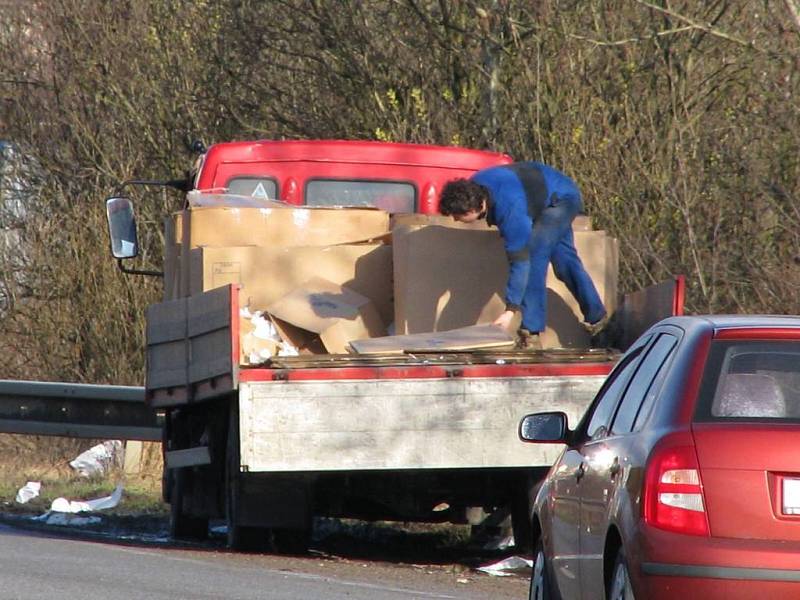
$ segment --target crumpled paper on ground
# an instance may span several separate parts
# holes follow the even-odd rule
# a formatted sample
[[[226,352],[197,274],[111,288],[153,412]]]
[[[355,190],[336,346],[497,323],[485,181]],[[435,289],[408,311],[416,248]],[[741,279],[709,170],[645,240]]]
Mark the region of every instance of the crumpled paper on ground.
[[[509,576],[517,572],[525,572],[530,570],[533,566],[533,561],[519,556],[511,556],[494,563],[480,567],[476,570],[495,576]]]
[[[17,503],[24,504],[36,497],[39,496],[41,488],[41,482],[28,481],[25,485],[19,489],[15,499]]]

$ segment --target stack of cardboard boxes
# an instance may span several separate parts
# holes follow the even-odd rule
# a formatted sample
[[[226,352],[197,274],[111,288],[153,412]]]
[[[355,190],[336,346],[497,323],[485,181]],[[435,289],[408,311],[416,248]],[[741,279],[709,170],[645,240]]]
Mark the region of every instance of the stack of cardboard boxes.
[[[262,313],[270,319],[283,340],[304,353],[343,353],[355,351],[349,341],[386,336],[387,332],[403,335],[447,331],[491,322],[505,307],[502,299],[507,273],[506,257],[498,231],[483,225],[464,227],[445,217],[417,215],[393,215],[371,208],[239,208],[220,206],[190,208],[170,217],[166,222],[165,299],[169,300],[201,293],[230,283],[241,284],[240,303],[252,315]],[[576,221],[576,247],[609,310],[616,305],[617,242],[601,231],[592,231],[586,219]],[[550,271],[548,278],[548,328],[543,337],[544,347],[587,347],[589,340],[580,325],[581,316],[574,299]],[[242,363],[247,364],[247,344],[243,344]],[[253,333],[245,327],[242,334]]]

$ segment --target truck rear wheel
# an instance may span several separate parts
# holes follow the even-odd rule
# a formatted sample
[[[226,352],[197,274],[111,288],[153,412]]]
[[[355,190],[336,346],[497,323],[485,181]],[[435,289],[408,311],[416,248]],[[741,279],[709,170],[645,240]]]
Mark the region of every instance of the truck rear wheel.
[[[240,469],[239,452],[239,437],[238,414],[235,401],[231,406],[226,447],[225,480],[225,513],[227,525],[227,546],[234,550],[246,552],[265,552],[269,550],[269,529],[260,527],[246,526],[241,524],[241,489],[242,485]]]
[[[186,513],[184,507],[184,499],[187,493],[189,473],[184,469],[175,469],[171,475],[170,511],[170,534],[173,539],[207,539],[209,519],[193,516]]]

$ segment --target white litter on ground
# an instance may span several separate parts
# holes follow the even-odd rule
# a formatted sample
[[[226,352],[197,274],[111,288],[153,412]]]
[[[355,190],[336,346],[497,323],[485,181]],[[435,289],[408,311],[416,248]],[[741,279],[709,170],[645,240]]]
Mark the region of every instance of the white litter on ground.
[[[48,525],[67,526],[82,526],[98,524],[102,522],[101,518],[97,516],[82,516],[71,514],[52,512],[48,512],[41,516],[34,519],[35,520],[44,522]]]
[[[124,447],[122,441],[118,440],[110,440],[97,445],[82,453],[68,464],[84,477],[101,476],[107,474],[110,469],[120,461],[124,451]]]
[[[24,504],[34,498],[39,496],[41,488],[41,482],[28,481],[25,485],[19,489],[15,499],[17,503]]]
[[[515,573],[525,572],[529,570],[533,567],[533,561],[519,556],[511,556],[494,563],[480,567],[476,570],[495,576],[509,576]]]
[[[63,513],[68,513],[91,512],[113,508],[119,504],[122,496],[123,488],[122,484],[118,484],[112,494],[108,496],[86,501],[71,501],[61,497],[54,500],[51,505],[50,512]]]

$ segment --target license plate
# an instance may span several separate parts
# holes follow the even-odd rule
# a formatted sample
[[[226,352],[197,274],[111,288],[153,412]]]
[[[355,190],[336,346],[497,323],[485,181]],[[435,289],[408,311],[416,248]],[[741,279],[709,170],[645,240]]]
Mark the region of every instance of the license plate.
[[[800,479],[794,478],[783,478],[783,503],[783,513],[793,515],[800,514]]]

